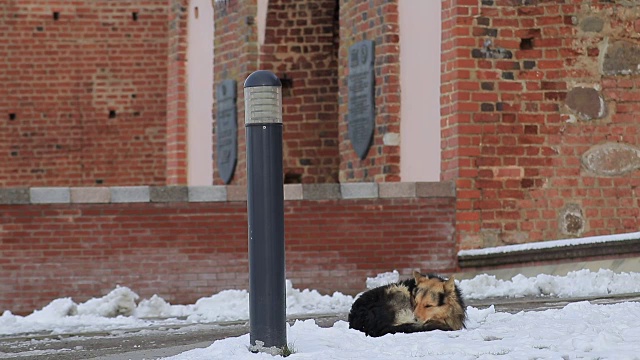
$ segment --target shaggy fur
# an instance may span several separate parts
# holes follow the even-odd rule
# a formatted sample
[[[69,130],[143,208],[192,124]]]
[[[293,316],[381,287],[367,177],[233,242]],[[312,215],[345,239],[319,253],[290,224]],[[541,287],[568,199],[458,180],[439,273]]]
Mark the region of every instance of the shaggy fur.
[[[401,332],[406,333],[437,330],[449,331],[463,329],[466,316],[464,303],[460,291],[455,285],[453,278],[446,280],[436,275],[431,274],[424,276],[418,272],[414,272],[414,278],[383,286],[367,291],[360,296],[353,304],[348,317],[349,327],[363,332],[369,336],[376,337]]]

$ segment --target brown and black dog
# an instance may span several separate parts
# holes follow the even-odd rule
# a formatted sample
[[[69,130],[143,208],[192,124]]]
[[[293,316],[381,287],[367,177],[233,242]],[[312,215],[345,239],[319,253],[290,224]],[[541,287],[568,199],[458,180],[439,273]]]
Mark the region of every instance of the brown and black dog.
[[[413,278],[369,290],[362,294],[353,304],[348,317],[349,327],[364,332],[367,336],[377,337],[392,333],[407,333],[438,330],[448,331],[459,330],[465,327],[466,312],[463,298],[452,277],[447,280],[437,275],[429,274],[425,276],[414,270]]]

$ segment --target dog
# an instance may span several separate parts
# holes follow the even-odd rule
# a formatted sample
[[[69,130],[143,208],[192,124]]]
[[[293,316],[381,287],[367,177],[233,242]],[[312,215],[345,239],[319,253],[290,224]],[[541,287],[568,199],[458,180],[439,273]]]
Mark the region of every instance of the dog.
[[[449,331],[459,330],[465,328],[466,312],[461,292],[455,284],[453,276],[447,280],[437,275],[429,274],[425,276],[414,270],[413,278],[382,286],[366,291],[353,303],[348,317],[349,327],[364,332],[366,336],[377,337],[397,333],[409,333],[438,330]]]

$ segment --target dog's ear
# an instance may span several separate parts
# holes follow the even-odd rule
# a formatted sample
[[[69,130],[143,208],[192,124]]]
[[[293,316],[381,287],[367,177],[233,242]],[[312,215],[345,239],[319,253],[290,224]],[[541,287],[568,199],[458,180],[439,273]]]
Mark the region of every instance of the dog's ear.
[[[453,275],[445,282],[444,286],[445,292],[450,293],[454,292],[455,290],[455,279]]]
[[[415,270],[413,272],[413,276],[415,280],[416,283],[418,283],[425,278],[421,273]]]

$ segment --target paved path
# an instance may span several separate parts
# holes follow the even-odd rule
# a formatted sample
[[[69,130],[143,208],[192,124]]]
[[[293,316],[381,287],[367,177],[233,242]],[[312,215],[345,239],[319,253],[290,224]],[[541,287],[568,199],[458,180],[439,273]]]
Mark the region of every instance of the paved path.
[[[133,329],[117,331],[74,334],[59,336],[35,335],[29,336],[7,337],[0,336],[0,359],[45,360],[51,359],[60,360],[92,359],[113,360],[133,360],[154,359],[176,355],[191,349],[208,347],[215,340],[247,334],[249,330],[248,322],[228,322],[212,324],[193,324],[178,326],[159,326],[155,328]],[[321,326],[329,327],[339,320],[346,320],[346,314],[332,314],[316,317],[316,323]],[[292,318],[290,322],[296,321]]]
[[[249,333],[248,323],[242,322],[234,322],[221,324],[204,324],[138,329],[105,333],[90,333],[51,337],[42,335],[15,337],[0,337],[0,359],[45,360],[74,360],[78,359],[131,360],[153,359],[175,355],[191,349],[208,347],[215,340]],[[493,304],[497,311],[513,313],[521,311],[539,311],[555,308],[561,308],[570,302],[585,301],[600,304],[608,304],[632,301],[640,302],[640,294],[627,294],[603,297],[562,299],[542,298],[504,299],[490,299],[479,301],[468,301],[468,305],[480,308],[484,308]],[[346,314],[333,314],[314,317],[320,326],[329,327],[339,320],[346,320]]]

